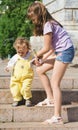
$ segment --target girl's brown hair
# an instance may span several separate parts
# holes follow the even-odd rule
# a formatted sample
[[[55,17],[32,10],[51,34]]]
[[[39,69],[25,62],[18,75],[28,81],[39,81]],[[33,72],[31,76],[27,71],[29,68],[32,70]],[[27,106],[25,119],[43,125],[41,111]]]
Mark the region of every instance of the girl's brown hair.
[[[25,38],[23,37],[18,37],[15,41],[13,45],[13,46],[15,49],[17,44],[23,45],[21,44],[25,43],[28,49],[30,50],[31,48],[29,41]]]
[[[31,21],[32,19],[32,18],[35,14],[37,17],[37,24],[35,24],[34,34],[37,35],[43,35],[43,28],[44,24],[48,21],[53,21],[57,23],[62,27],[62,25],[57,21],[53,18],[46,8],[41,2],[37,1],[36,1],[29,6],[27,14],[28,14],[28,17]]]

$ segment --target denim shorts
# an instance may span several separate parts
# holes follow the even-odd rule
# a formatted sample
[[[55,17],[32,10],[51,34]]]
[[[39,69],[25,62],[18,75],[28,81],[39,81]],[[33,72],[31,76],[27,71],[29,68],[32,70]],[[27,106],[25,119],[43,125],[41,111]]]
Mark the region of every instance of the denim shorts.
[[[67,49],[61,52],[55,52],[56,56],[57,54],[56,60],[60,61],[64,63],[71,63],[73,59],[75,54],[74,47],[72,46]]]

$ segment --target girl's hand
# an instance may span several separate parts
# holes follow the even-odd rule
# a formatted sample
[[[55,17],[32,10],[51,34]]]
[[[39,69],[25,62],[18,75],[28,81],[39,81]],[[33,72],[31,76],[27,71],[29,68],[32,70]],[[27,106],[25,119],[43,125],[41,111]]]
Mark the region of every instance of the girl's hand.
[[[35,58],[35,65],[37,66],[41,66],[42,65],[41,61],[42,60],[36,57]]]

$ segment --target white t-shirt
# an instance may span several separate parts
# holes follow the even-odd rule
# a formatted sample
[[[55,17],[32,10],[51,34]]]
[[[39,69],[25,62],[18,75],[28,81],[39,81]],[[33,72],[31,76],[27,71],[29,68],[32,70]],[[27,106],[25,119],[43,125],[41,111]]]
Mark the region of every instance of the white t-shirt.
[[[20,56],[17,54],[15,54],[9,61],[7,65],[7,67],[10,71],[12,69],[14,65],[17,61]],[[21,57],[21,59],[25,59],[25,60],[29,58],[31,54],[31,52],[28,52],[25,57]],[[33,56],[31,61],[30,62],[30,63],[32,67],[32,63],[34,60],[34,56]]]

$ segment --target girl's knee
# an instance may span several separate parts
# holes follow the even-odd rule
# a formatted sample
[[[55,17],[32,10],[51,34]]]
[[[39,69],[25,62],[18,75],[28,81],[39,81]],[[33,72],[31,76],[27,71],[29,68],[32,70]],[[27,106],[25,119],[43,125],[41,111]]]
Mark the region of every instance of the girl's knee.
[[[56,88],[60,87],[60,81],[53,77],[51,80],[52,88]]]

